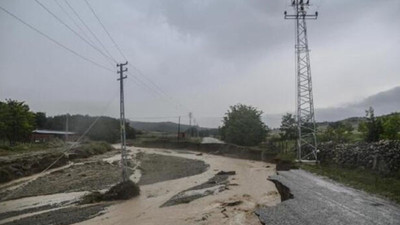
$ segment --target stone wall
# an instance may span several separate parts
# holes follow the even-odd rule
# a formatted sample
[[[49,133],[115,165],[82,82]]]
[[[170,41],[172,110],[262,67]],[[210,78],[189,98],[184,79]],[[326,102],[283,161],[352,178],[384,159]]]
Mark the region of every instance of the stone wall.
[[[368,143],[340,144],[335,144],[331,142],[320,144],[319,149],[319,160],[323,163],[331,163],[346,167],[355,168],[365,168],[374,170],[384,175],[396,174],[400,174],[400,141],[382,141],[374,143]]]

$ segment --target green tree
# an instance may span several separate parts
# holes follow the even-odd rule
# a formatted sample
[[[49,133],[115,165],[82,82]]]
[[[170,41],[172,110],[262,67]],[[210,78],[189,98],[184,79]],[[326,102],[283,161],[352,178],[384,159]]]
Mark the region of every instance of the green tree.
[[[283,140],[294,140],[297,138],[298,134],[296,121],[294,115],[288,113],[284,115],[283,114],[280,128],[279,128],[281,132],[280,135]]]
[[[35,113],[31,112],[28,105],[23,102],[19,102],[15,100],[7,99],[5,103],[1,102],[0,105],[0,122],[1,120],[0,127],[2,136],[9,141],[10,145],[14,145],[20,141],[26,141],[29,137],[31,133],[35,126]]]
[[[68,121],[69,126],[69,130],[77,133],[78,134],[83,134],[90,126],[96,119],[98,119],[91,129],[87,134],[87,137],[93,140],[100,140],[109,142],[114,143],[120,141],[120,123],[119,119],[103,116],[99,118],[86,115],[70,115]],[[46,122],[45,129],[56,130],[65,130],[66,115],[58,115],[53,117],[47,117]],[[131,127],[129,123],[126,123],[126,135],[127,139],[135,139],[136,131]]]
[[[0,139],[2,140],[6,140],[6,120],[7,120],[6,116],[8,112],[7,108],[8,108],[6,103],[0,101]]]
[[[340,122],[337,122],[329,123],[328,127],[327,127],[322,136],[322,140],[326,141],[341,142],[345,142],[349,141],[351,136],[352,132],[354,129],[350,123],[345,123],[338,121]]]
[[[396,140],[400,139],[400,134],[399,136],[400,128],[400,114],[396,113],[398,114],[394,114],[386,116],[383,118],[382,119],[383,131],[382,138],[390,140]]]
[[[38,128],[44,128],[46,124],[47,119],[46,117],[46,113],[42,112],[37,112],[35,115],[35,120],[37,129]]]
[[[231,106],[223,120],[223,125],[220,129],[222,139],[229,143],[247,146],[252,146],[256,145],[265,140],[266,136],[268,132],[268,128],[261,120],[262,112],[251,106],[247,106],[242,104],[238,104],[234,106]]]
[[[383,132],[383,128],[381,120],[375,117],[374,112],[374,110],[371,106],[369,109],[365,111],[366,113],[366,121],[361,123],[360,124],[358,130],[363,133],[365,141],[370,142],[374,142],[379,141],[381,136]]]

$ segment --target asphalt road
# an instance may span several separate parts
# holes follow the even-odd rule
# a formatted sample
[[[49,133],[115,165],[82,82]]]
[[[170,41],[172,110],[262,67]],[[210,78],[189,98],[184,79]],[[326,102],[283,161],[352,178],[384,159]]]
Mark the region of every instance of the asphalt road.
[[[263,208],[257,211],[262,222],[266,224],[287,225],[292,224],[301,225],[316,224],[331,225],[336,224],[367,225],[400,224],[400,206],[383,199],[375,197],[364,192],[350,188],[321,177],[316,176],[302,170],[293,170],[289,171],[279,171],[277,175],[272,177],[291,189],[294,198],[282,202],[276,206]]]

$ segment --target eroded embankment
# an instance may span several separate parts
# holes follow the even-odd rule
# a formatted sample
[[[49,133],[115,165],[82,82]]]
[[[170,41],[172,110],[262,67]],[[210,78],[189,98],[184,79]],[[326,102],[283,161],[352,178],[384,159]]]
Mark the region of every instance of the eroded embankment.
[[[38,178],[12,191],[9,191],[1,200],[5,200],[16,199],[24,197],[46,195],[59,193],[76,192],[82,191],[101,190],[109,187],[114,184],[118,183],[120,180],[121,171],[120,166],[101,161],[71,165],[70,167],[52,172],[47,175]],[[128,171],[130,175],[133,171]]]
[[[276,188],[278,191],[280,196],[281,202],[282,203],[283,202],[294,198],[294,196],[291,192],[290,188],[280,182],[279,180],[271,178],[268,178],[268,180],[274,183]],[[261,206],[256,209],[255,209],[254,213],[258,216],[259,220],[260,223],[264,225],[267,224],[268,224],[264,214],[265,210],[269,209],[267,208],[271,209],[271,207]],[[272,206],[275,207],[277,206]]]
[[[75,147],[68,145],[62,147],[30,153],[15,154],[7,156],[0,156],[0,184],[20,178],[32,175],[41,172],[49,167],[54,168],[60,167],[66,165],[69,161],[77,159],[87,158],[91,156],[105,153],[113,149],[108,143],[102,142],[91,142],[82,144]],[[72,147],[74,147],[66,152],[65,151]]]
[[[274,183],[279,193],[281,198],[281,202],[294,198],[293,194],[291,192],[290,188],[289,188],[283,184],[279,181],[275,179],[269,178],[268,180]]]

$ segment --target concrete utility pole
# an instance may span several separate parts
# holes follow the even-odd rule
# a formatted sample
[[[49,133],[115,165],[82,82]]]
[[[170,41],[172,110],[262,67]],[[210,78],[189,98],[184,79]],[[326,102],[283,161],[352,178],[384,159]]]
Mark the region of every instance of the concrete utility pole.
[[[69,141],[68,140],[69,125],[69,115],[67,112],[66,117],[65,132],[65,142]]]
[[[180,124],[181,116],[179,116],[178,121],[178,136],[177,137],[179,142],[180,138],[180,132],[181,134],[180,129]]]
[[[189,112],[189,125],[190,137],[194,136],[193,135],[192,128],[192,112]]]
[[[128,180],[129,179],[127,173],[127,163],[126,142],[126,131],[125,124],[126,124],[125,120],[124,99],[124,89],[123,80],[127,78],[127,76],[122,73],[129,71],[128,70],[128,69],[123,67],[129,63],[127,62],[123,64],[117,64],[117,67],[119,67],[119,71],[118,72],[120,76],[117,80],[121,81],[120,82],[120,121],[121,141],[121,158],[122,174],[122,178],[124,182]]]
[[[297,151],[297,159],[300,161],[317,161],[317,148],[316,131],[314,110],[312,86],[311,72],[309,51],[307,34],[306,19],[312,19],[316,20],[318,16],[318,12],[312,15],[307,15],[307,10],[310,5],[309,0],[290,0],[295,13],[289,16],[285,10],[284,15],[285,19],[292,19],[296,20],[296,43],[295,47],[296,57],[296,67],[297,97],[296,101],[297,107],[296,113],[298,130]]]

